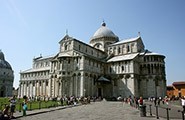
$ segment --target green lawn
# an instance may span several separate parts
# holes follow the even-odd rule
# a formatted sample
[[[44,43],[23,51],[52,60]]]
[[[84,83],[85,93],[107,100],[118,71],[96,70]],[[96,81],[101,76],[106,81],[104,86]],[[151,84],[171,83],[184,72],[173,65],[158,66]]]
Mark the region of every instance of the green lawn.
[[[40,109],[45,108],[56,107],[61,105],[60,102],[61,101],[31,101],[33,102],[29,101],[28,100],[27,107],[28,105],[28,110]],[[3,109],[7,103],[8,106],[10,104],[8,100],[10,99],[8,98],[0,98],[0,110],[4,110]],[[16,111],[22,111],[22,107],[23,99],[18,100],[17,98],[16,107]],[[66,102],[64,102],[64,105],[66,105]]]

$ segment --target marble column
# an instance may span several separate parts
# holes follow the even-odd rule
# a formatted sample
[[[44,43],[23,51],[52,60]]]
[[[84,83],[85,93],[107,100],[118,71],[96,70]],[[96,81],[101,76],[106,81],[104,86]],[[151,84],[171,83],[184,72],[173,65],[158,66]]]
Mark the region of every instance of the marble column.
[[[80,79],[80,96],[84,96],[84,90],[85,92],[84,85],[84,73],[82,71]]]
[[[26,83],[27,85],[27,91],[26,96],[28,97],[30,94],[30,86],[28,82]]]
[[[55,80],[55,96],[56,98],[59,94],[59,81],[57,80]],[[57,77],[56,79],[58,79]]]
[[[62,79],[61,84],[61,91],[63,97],[64,95],[64,81]]]
[[[33,89],[33,90],[34,95],[33,95],[35,98],[37,89],[36,84],[38,82],[34,81],[33,84],[34,84]]]
[[[40,87],[40,95],[43,96],[43,81],[43,80],[39,82],[41,82]]]
[[[22,81],[21,86],[21,92],[20,97],[22,98],[24,94],[24,83]]]
[[[71,77],[70,79],[70,83],[69,90],[70,88],[69,95],[72,96],[73,94],[73,77]]]
[[[30,92],[29,96],[32,97],[33,97],[33,87],[32,80],[29,85],[30,87]]]
[[[42,84],[43,88],[43,95],[46,96],[46,80],[44,80]]]
[[[36,83],[36,87],[37,91],[36,92],[36,96],[39,96],[40,95],[39,82],[38,80]]]
[[[79,96],[78,93],[78,76],[75,76],[75,95],[78,96]]]
[[[24,84],[24,95],[26,95],[27,91],[27,90],[26,87],[27,89],[26,83],[25,81]]]
[[[48,82],[48,97],[51,97],[51,90],[52,84],[51,86],[52,82],[52,78],[50,78]]]

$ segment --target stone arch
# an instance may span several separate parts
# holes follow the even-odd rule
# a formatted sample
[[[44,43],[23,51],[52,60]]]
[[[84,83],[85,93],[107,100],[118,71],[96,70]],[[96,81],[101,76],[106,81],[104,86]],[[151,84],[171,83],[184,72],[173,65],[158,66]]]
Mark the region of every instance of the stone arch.
[[[81,73],[78,73],[78,76],[81,76]]]
[[[103,45],[100,43],[96,43],[94,46],[94,47],[99,49],[103,48]]]
[[[6,88],[3,84],[3,86],[1,86],[0,91],[0,97],[5,97],[6,92]]]
[[[85,73],[85,76],[89,76],[88,73]]]
[[[76,76],[76,73],[75,73],[71,76]]]

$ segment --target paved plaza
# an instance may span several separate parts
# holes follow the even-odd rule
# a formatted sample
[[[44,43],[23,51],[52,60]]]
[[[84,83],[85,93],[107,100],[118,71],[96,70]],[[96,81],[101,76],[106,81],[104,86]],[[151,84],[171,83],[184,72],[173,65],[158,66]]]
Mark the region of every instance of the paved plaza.
[[[113,102],[103,101],[101,102],[91,102],[91,104],[77,106],[75,107],[64,108],[60,107],[49,109],[33,111],[29,111],[27,112],[28,116],[24,117],[20,116],[22,115],[22,113],[16,112],[15,115],[16,116],[18,120],[153,120],[157,118],[154,116],[149,116],[147,113],[147,117],[140,117],[140,115],[139,110],[127,104],[119,102]],[[37,113],[39,114],[34,114]]]

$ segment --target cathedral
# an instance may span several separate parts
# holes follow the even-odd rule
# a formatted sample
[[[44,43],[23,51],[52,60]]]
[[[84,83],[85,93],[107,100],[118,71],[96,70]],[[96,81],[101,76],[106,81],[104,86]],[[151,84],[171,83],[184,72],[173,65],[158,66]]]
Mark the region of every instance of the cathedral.
[[[59,52],[52,56],[45,57],[41,56],[33,59],[33,63],[32,68],[22,71],[20,73],[19,93],[18,94],[20,98],[26,95],[30,97],[41,96],[53,97],[72,96],[78,97],[85,96],[94,96],[106,98],[118,97],[119,96],[126,97],[133,96],[137,97],[142,96],[143,98],[154,97],[164,97],[166,94],[166,85],[165,62],[165,56],[145,49],[144,44],[140,35],[129,39],[120,40],[118,36],[116,35],[107,27],[105,22],[103,22],[99,29],[98,29],[90,39],[89,44],[83,42],[83,41],[70,37],[67,33],[59,42],[60,47]]]

